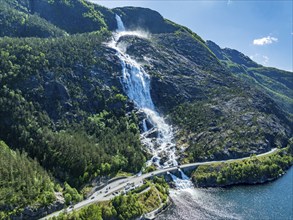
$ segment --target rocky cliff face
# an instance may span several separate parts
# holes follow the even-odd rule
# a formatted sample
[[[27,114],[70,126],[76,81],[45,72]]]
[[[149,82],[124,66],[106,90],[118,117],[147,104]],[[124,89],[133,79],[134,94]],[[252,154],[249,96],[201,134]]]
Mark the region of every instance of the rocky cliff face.
[[[126,51],[143,65],[152,78],[151,82],[152,88],[151,92],[155,105],[165,114],[171,113],[169,119],[179,128],[178,137],[180,146],[181,139],[183,144],[187,148],[186,153],[182,158],[183,161],[223,159],[242,157],[255,153],[265,152],[276,146],[286,146],[288,138],[292,135],[292,127],[286,115],[270,98],[250,85],[234,77],[207,48],[205,44],[198,40],[188,33],[179,31],[177,33],[161,34],[153,34],[148,38],[141,38],[129,36],[121,39],[120,44],[126,45]],[[242,55],[238,62],[248,62],[246,57]],[[184,112],[178,110],[183,108]]]
[[[230,60],[234,63],[248,67],[260,67],[260,65],[251,60],[248,56],[246,56],[242,53],[236,50],[228,48],[221,49],[217,44],[211,41],[207,41],[206,44],[217,57],[218,59],[223,60]]]

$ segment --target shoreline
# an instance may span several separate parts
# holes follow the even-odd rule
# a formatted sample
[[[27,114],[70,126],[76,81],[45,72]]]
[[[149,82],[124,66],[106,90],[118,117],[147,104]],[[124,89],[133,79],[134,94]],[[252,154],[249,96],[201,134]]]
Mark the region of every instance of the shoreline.
[[[225,187],[235,185],[253,185],[260,184],[272,181],[279,178],[284,175],[287,171],[293,164],[293,157],[291,153],[290,148],[286,148],[280,149],[270,154],[259,157],[254,156],[248,159],[229,162],[223,162],[214,164],[204,165],[199,166],[191,172],[191,179],[196,187]]]
[[[293,165],[292,165],[287,169],[281,174],[280,173],[278,177],[271,178],[267,178],[269,179],[253,182],[244,182],[232,183],[224,185],[218,185],[200,186],[196,186],[193,188],[230,188],[236,186],[249,186],[258,185],[267,184],[275,181],[281,178],[285,175],[286,175],[289,169],[293,168]]]

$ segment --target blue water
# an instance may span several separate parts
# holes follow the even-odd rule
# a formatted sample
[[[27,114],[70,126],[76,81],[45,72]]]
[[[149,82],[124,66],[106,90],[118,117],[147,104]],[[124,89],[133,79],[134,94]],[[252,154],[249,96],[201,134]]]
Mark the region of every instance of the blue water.
[[[171,190],[170,195],[174,203],[168,210],[157,218],[158,220],[172,219],[176,220],[217,219],[245,219],[254,220],[252,219],[263,220],[269,219],[276,220],[293,220],[293,167],[284,176],[273,182],[259,185],[241,186],[237,186],[226,188],[193,189],[177,190]]]

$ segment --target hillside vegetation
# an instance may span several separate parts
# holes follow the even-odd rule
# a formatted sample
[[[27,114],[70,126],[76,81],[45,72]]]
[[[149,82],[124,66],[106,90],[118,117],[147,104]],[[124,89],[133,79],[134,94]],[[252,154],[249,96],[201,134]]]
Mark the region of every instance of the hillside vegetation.
[[[284,149],[278,151],[268,156],[258,157],[253,156],[249,159],[241,160],[233,162],[221,163],[210,165],[204,166],[206,165],[200,166],[194,171],[192,175],[192,179],[196,186],[204,187],[219,186],[225,186],[239,184],[251,184],[260,183],[275,179],[282,175],[293,163],[292,150],[292,142],[291,145]]]
[[[10,7],[4,0],[0,0],[0,37],[6,36],[13,37],[52,37],[65,36],[66,32],[55,26],[44,19],[36,15],[27,13],[22,11],[19,11],[15,9]]]
[[[209,47],[217,57],[227,68],[227,69],[237,77],[246,82],[253,85],[257,88],[263,91],[272,97],[275,102],[282,108],[288,112],[292,114],[293,112],[293,90],[292,92],[293,84],[293,79],[292,72],[290,72],[269,67],[265,67],[254,62],[248,57],[236,50],[231,49],[227,48],[222,49],[212,41],[207,41],[207,44]]]
[[[9,33],[9,30],[14,30],[18,32],[13,35],[9,34],[7,36],[16,36],[17,33],[22,37],[30,36],[35,37],[46,37],[45,32],[52,32],[53,26],[57,30],[62,33],[68,32],[70,34],[89,32],[95,31],[104,28],[108,28],[107,22],[112,30],[114,29],[113,25],[115,25],[113,12],[101,6],[95,5],[83,0],[1,0],[1,7],[3,11],[2,17],[9,18],[9,20],[3,20],[4,24],[0,23],[1,29],[8,31],[3,33]],[[110,20],[104,20],[103,12]],[[50,36],[57,36],[56,35],[48,35]]]
[[[45,170],[41,167],[37,161],[29,158],[25,152],[14,151],[9,149],[5,142],[0,141],[0,212],[0,219],[7,219],[9,215],[13,215],[16,214],[24,208],[29,205],[36,207],[40,207],[49,205],[55,201],[56,199],[54,192],[54,188],[55,184]]]
[[[94,58],[99,51],[102,39],[106,39],[107,32],[84,35],[45,40],[37,39],[0,39],[1,49],[1,79],[2,85],[0,103],[1,120],[0,129],[0,136],[15,149],[23,149],[28,152],[31,157],[36,157],[43,166],[51,170],[55,176],[76,186],[86,183],[90,179],[99,175],[108,175],[122,170],[135,172],[139,171],[145,160],[141,150],[137,125],[137,118],[133,115],[126,116],[126,99],[114,85],[108,85],[104,84],[102,77],[107,77],[105,71],[112,67],[107,65],[107,61]]]

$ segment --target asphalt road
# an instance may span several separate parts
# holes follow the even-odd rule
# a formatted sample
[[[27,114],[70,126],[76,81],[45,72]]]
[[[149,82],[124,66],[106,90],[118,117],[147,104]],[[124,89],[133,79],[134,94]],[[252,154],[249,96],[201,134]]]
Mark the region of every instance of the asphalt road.
[[[177,167],[171,167],[158,170],[138,176],[137,175],[125,178],[126,179],[120,179],[110,183],[106,186],[100,190],[99,190],[92,194],[89,198],[82,201],[74,205],[67,208],[51,214],[41,219],[43,220],[57,216],[62,212],[72,212],[73,210],[77,210],[83,207],[93,203],[98,202],[110,200],[125,190],[135,186],[136,187],[143,185],[143,180],[153,176],[161,175],[178,169],[179,168],[183,169],[186,168],[190,168],[195,167],[201,165],[208,165],[221,162],[230,162],[238,160],[243,160],[251,157],[245,157],[243,158],[233,159],[217,161],[201,162],[187,164],[181,165]],[[270,154],[277,150],[277,148],[275,148],[270,151],[262,154],[256,155],[256,157],[264,156],[265,155]]]

